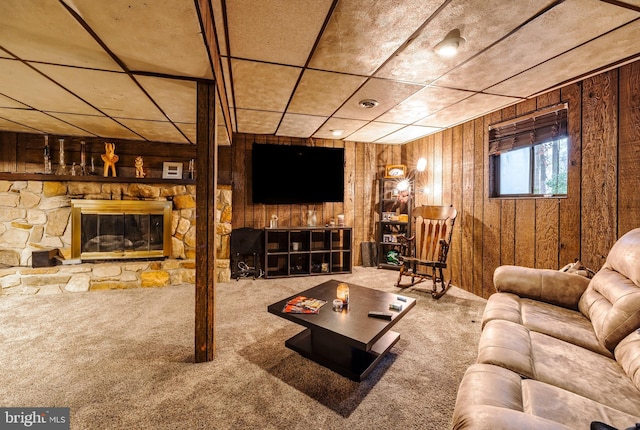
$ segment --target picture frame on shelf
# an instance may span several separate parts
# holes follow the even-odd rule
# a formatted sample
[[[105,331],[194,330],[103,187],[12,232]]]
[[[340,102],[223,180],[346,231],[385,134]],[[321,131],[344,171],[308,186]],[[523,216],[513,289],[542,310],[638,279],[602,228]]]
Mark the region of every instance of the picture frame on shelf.
[[[183,164],[180,162],[163,162],[163,168],[162,179],[182,179],[182,174]]]

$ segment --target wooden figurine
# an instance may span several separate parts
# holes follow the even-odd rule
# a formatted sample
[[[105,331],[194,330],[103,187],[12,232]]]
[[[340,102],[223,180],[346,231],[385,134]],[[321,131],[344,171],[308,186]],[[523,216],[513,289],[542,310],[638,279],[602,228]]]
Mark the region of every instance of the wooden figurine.
[[[143,164],[143,159],[141,156],[137,156],[135,159],[136,178],[143,178],[147,175],[144,171]]]
[[[111,169],[112,175],[113,177],[117,177],[116,172],[115,163],[119,161],[119,156],[115,154],[115,144],[107,142],[105,144],[105,154],[102,154],[101,157],[104,162],[104,177],[109,177],[109,169]]]

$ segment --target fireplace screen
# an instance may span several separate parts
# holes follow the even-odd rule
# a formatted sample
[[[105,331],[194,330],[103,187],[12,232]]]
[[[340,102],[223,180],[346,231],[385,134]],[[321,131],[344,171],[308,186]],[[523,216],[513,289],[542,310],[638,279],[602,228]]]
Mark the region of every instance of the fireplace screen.
[[[123,201],[73,200],[72,205],[72,258],[85,260],[123,258],[144,258],[170,256],[170,230],[171,202],[141,201]]]

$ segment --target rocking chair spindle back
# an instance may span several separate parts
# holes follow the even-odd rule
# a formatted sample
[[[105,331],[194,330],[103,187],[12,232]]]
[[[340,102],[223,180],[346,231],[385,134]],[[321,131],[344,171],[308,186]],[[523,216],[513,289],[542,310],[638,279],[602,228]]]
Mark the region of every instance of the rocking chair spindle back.
[[[443,269],[447,267],[447,258],[455,221],[457,214],[457,210],[451,206],[428,206],[424,205],[414,208],[412,214],[415,235],[409,238],[405,236],[399,237],[404,249],[403,255],[400,257],[401,265],[397,286],[402,287],[411,286],[426,279],[431,279],[433,283],[432,295],[437,298],[444,294],[450,285],[450,280],[445,283],[443,276]],[[412,279],[410,284],[401,284],[402,276],[408,276]],[[442,286],[441,291],[437,293],[437,285],[438,281]]]

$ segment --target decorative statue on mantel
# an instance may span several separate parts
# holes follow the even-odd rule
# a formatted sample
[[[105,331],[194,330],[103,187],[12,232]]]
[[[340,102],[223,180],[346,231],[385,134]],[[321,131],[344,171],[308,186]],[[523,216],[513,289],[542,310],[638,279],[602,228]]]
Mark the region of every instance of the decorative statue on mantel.
[[[135,167],[136,173],[135,171],[136,178],[143,178],[147,175],[144,171],[143,164],[143,159],[140,155],[135,158]]]
[[[116,172],[115,163],[119,161],[119,156],[115,154],[115,144],[107,142],[105,144],[105,154],[102,154],[101,157],[104,162],[104,177],[109,177],[109,169],[111,169],[112,175],[113,177],[117,177]]]

